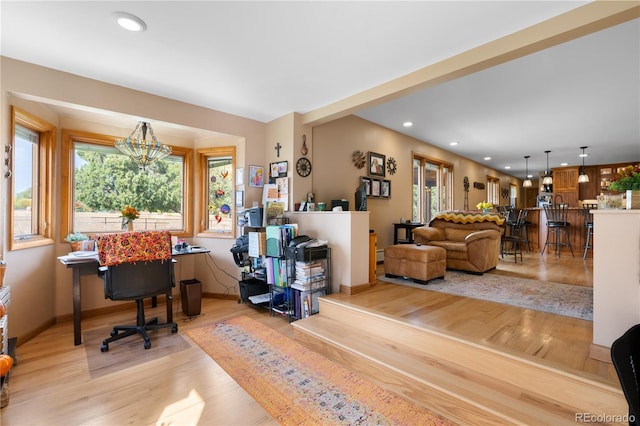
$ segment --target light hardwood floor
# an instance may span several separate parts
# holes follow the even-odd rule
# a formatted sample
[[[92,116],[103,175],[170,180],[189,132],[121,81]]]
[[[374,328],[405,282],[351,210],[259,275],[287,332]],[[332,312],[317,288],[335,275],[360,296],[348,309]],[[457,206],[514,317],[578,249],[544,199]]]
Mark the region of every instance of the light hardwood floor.
[[[187,425],[204,424],[227,425],[276,424],[275,420],[241,388],[207,355],[193,343],[189,349],[115,373],[92,379],[89,374],[86,351],[99,349],[73,345],[72,322],[67,322],[53,327],[17,348],[18,363],[13,369],[10,384],[10,404],[1,411],[1,425],[65,425],[86,424]],[[591,342],[591,327],[585,321],[567,322],[563,317],[539,316],[534,312],[521,309],[514,310],[502,305],[487,310],[486,302],[439,294],[433,302],[439,306],[427,315],[415,314],[431,325],[457,333],[482,338],[509,351],[537,354],[550,361],[585,370],[615,382],[615,373],[610,365],[585,359],[584,350]],[[560,258],[525,253],[525,262],[514,264],[512,258],[503,260],[493,273],[526,277],[587,286],[592,286],[592,261],[564,255]],[[190,328],[241,314],[245,314],[293,338],[293,329],[284,318],[270,316],[267,311],[231,301],[205,298],[202,303],[202,314],[194,319],[185,318],[181,313],[176,314],[180,333],[190,342],[184,331]],[[120,323],[128,323],[135,317],[135,312],[116,312],[111,314],[83,319],[83,331]],[[164,307],[160,306],[157,312],[162,317]],[[383,265],[377,267],[382,274]]]

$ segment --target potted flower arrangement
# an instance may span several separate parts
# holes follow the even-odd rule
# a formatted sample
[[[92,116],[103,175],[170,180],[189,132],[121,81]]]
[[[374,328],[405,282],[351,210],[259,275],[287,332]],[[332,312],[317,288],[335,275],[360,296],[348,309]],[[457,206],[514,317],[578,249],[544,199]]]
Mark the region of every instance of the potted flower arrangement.
[[[129,232],[133,232],[133,221],[138,218],[140,215],[137,209],[128,205],[121,211],[122,217],[122,229],[126,228]]]
[[[482,201],[476,205],[476,207],[478,210],[482,210],[483,212],[487,212],[494,207],[493,204],[490,203],[485,201]]]
[[[619,192],[626,192],[627,205],[627,209],[635,208],[634,209],[640,208],[640,164],[635,165],[630,165],[622,168],[612,180],[610,186],[611,190]]]
[[[90,239],[89,236],[79,232],[74,232],[76,233],[71,233],[66,236],[65,241],[69,242],[71,246],[72,251],[81,251],[83,246],[83,241],[87,241]]]

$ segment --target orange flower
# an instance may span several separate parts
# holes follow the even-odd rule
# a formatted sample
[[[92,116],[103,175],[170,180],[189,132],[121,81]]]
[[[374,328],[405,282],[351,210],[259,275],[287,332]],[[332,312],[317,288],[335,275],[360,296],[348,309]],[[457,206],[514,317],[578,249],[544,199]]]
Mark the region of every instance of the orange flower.
[[[122,213],[122,217],[128,220],[128,221],[132,221],[140,217],[138,210],[133,207],[127,205],[121,212]]]

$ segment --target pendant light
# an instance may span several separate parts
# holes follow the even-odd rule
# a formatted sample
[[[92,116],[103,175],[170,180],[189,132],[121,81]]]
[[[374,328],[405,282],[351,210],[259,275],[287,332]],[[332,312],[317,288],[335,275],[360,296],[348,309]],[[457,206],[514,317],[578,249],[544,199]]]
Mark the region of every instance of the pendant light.
[[[526,172],[525,179],[523,182],[523,187],[527,188],[532,187],[532,182],[529,177],[528,168],[528,159],[531,157],[528,155],[524,156],[524,157],[526,161]]]
[[[582,148],[581,146],[582,152],[583,153],[579,156],[582,157],[582,166],[578,180],[578,183],[588,183],[589,181],[589,177],[586,173],[585,168],[585,158],[588,154],[585,154],[585,149],[589,147],[585,146],[584,146]]]
[[[115,147],[125,154],[130,156],[139,166],[143,170],[155,162],[162,159],[171,154],[171,148],[159,142],[155,136],[151,127],[150,123],[140,121],[129,137],[116,140]],[[147,139],[147,132],[149,133],[150,139]]]
[[[546,168],[544,177],[542,181],[542,184],[546,185],[550,185],[554,182],[553,181],[552,177],[549,171],[549,153],[552,151],[546,150],[548,151],[543,151],[546,153],[547,157],[547,168]]]

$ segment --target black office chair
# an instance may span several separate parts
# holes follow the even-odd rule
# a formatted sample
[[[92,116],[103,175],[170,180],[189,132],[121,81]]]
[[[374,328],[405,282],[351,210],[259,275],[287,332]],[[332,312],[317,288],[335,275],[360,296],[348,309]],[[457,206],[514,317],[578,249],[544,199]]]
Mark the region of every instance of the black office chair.
[[[586,259],[587,253],[589,248],[592,248],[591,242],[592,240],[594,227],[593,224],[593,213],[589,212],[598,208],[597,204],[583,203],[584,226],[586,235],[585,236],[585,242],[584,246],[583,259]]]
[[[152,343],[146,331],[163,328],[170,328],[172,333],[177,333],[178,325],[171,321],[172,304],[173,270],[171,255],[171,234],[167,231],[138,232],[101,235],[97,237],[98,252],[104,284],[105,297],[115,301],[124,300],[135,300],[137,308],[136,325],[119,325],[114,327],[109,338],[104,340],[101,347],[102,352],[108,351],[110,343],[132,335],[141,335],[144,341],[144,348],[149,349]],[[159,323],[157,318],[145,321],[144,299],[153,298],[160,295],[166,295],[167,303],[167,323]]]
[[[615,368],[624,394],[629,406],[629,425],[640,425],[640,421],[637,416],[640,415],[640,323],[627,330],[624,334],[614,341],[611,347],[611,356],[613,364]]]
[[[547,235],[544,247],[541,253],[543,255],[548,245],[554,246],[556,250],[556,254],[560,257],[561,247],[565,246],[569,247],[573,258],[574,255],[571,244],[570,237],[570,224],[567,219],[568,215],[568,204],[562,203],[550,205],[544,205],[547,222]]]

